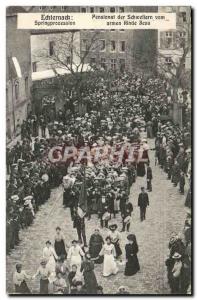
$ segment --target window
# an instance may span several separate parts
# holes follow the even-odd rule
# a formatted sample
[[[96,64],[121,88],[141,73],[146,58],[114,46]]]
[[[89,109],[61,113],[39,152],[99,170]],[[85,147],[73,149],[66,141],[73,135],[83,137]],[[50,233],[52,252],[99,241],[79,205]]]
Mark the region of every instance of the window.
[[[61,6],[61,11],[64,11],[66,7],[67,6]]]
[[[67,56],[66,60],[67,64],[71,64],[71,57],[69,56]]]
[[[116,30],[114,29],[110,29],[111,32],[114,32]]]
[[[55,6],[49,6],[49,10],[52,11],[53,11],[54,7]]]
[[[39,6],[39,11],[42,11],[43,7],[41,6]]]
[[[110,43],[111,47],[110,48],[113,53],[116,49],[116,42],[115,41],[111,41]]]
[[[100,7],[99,10],[100,13],[104,13],[104,7]]]
[[[120,29],[120,32],[124,32],[125,30],[124,29]]]
[[[106,45],[105,40],[100,40],[100,51],[105,51],[106,49]]]
[[[181,18],[183,22],[187,22],[187,17],[186,12],[180,12],[180,18]]]
[[[81,10],[82,13],[86,13],[86,8],[84,7],[82,7]]]
[[[110,13],[115,13],[115,7],[110,7]]]
[[[106,59],[105,58],[101,58],[101,66],[105,71],[107,67],[106,64]]]
[[[179,32],[179,37],[184,38],[186,37],[186,32]]]
[[[54,50],[55,42],[54,41],[50,41],[49,44],[49,55],[52,56],[54,55]]]
[[[15,99],[18,100],[19,96],[19,82],[15,82],[14,88],[15,92]]]
[[[126,45],[125,41],[120,41],[120,52],[125,52],[126,46]]]
[[[111,59],[111,69],[114,70],[116,69],[116,59]]]
[[[125,59],[120,59],[120,71],[123,72],[124,72],[125,68]]]
[[[28,85],[29,81],[28,83],[28,77],[29,76],[25,77],[25,93],[27,97],[28,95],[29,91],[28,87],[29,89],[29,83]]]
[[[97,64],[96,63],[96,58],[95,57],[91,57],[90,60],[91,65]]]
[[[120,13],[124,13],[125,9],[124,11],[124,7],[119,7],[119,11]]]
[[[37,70],[37,62],[33,62],[32,64],[32,68],[33,72],[36,72]]]
[[[90,13],[94,13],[94,7],[90,7]]]
[[[171,66],[172,65],[172,61],[171,57],[166,57],[165,59],[165,63],[169,66]]]
[[[171,32],[166,32],[165,34],[166,48],[171,48],[173,45],[173,33]]]
[[[166,32],[166,37],[172,37],[172,32]]]
[[[177,47],[184,47],[186,42],[186,32],[182,31],[183,32],[178,32],[178,38],[179,36],[178,42],[179,40]]]

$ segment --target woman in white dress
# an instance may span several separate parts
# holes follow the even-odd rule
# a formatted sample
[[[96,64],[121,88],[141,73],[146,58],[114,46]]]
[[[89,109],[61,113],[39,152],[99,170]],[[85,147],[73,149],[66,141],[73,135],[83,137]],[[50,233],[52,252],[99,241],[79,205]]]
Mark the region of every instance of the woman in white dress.
[[[75,240],[72,241],[72,246],[70,247],[68,251],[68,255],[67,258],[69,262],[70,268],[72,268],[72,265],[76,265],[77,267],[77,271],[81,272],[80,271],[81,267],[82,257],[84,257],[85,254],[84,253],[80,246],[79,246],[77,241]]]
[[[114,245],[111,242],[111,238],[109,237],[106,238],[106,243],[104,244],[102,249],[98,256],[100,256],[104,255],[103,273],[103,276],[106,277],[111,275],[114,274],[114,275],[117,274],[118,270],[115,260],[116,253]]]
[[[43,250],[43,259],[44,257],[47,261],[47,265],[46,266],[50,273],[51,273],[49,281],[51,284],[55,278],[55,273],[56,263],[55,258],[57,261],[58,257],[53,247],[52,246],[50,241],[48,241],[47,240],[46,245]]]

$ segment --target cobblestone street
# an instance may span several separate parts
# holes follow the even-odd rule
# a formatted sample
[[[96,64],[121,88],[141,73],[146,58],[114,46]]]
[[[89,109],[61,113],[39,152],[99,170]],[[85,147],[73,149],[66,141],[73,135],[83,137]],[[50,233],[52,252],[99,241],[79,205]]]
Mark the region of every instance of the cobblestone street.
[[[139,273],[132,277],[125,277],[123,273],[124,271],[124,266],[119,266],[119,273],[109,278],[102,277],[102,265],[95,266],[95,271],[99,286],[102,285],[105,294],[112,294],[116,293],[119,286],[123,285],[128,287],[128,291],[133,294],[168,294],[169,290],[166,275],[165,259],[168,252],[168,242],[171,231],[181,232],[183,228],[186,213],[184,205],[185,195],[180,195],[178,188],[173,187],[172,183],[166,179],[166,174],[159,167],[154,165],[154,151],[150,151],[151,166],[153,171],[153,190],[149,195],[150,205],[147,210],[147,216],[145,222],[140,222],[139,213],[139,209],[137,206],[138,195],[142,185],[146,186],[145,178],[138,178],[135,184],[131,187],[130,200],[133,204],[134,208],[132,222],[130,232],[135,233],[138,241],[139,249],[138,257],[141,269]],[[68,245],[73,238],[77,237],[76,231],[72,225],[69,208],[65,210],[62,206],[63,189],[60,187],[53,190],[49,201],[42,206],[36,216],[33,225],[26,229],[21,231],[20,236],[21,242],[11,253],[7,258],[7,293],[13,293],[12,276],[16,262],[21,261],[25,269],[29,275],[33,275],[39,265],[40,259],[42,255],[42,250],[45,245],[46,240],[54,241],[55,231],[56,226],[60,226],[65,236]],[[86,229],[88,240],[96,225],[100,225],[96,215],[93,215],[90,221],[86,221]],[[27,283],[34,293],[39,293],[39,279]],[[126,241],[127,233],[122,233],[123,238],[121,242],[123,251]],[[120,214],[116,217],[119,225],[119,229],[121,229],[121,219]],[[106,236],[107,230],[101,230],[104,237]],[[151,147],[154,142],[152,139],[149,143]]]

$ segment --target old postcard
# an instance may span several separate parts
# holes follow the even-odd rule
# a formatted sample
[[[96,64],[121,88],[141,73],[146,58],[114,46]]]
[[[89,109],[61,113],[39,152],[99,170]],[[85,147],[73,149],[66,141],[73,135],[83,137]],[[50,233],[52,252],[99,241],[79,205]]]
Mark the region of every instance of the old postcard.
[[[189,295],[193,294],[192,277],[192,164],[191,117],[192,103],[191,74],[192,36],[191,7],[187,6],[10,6],[6,8],[6,194],[6,281],[7,293],[13,295],[148,295]]]

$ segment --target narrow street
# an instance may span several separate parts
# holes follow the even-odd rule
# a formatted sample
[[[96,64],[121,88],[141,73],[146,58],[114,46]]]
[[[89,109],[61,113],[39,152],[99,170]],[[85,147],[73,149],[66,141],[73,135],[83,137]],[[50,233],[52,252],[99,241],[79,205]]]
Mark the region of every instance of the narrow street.
[[[172,183],[166,179],[166,174],[159,167],[154,165],[154,151],[150,151],[151,166],[153,171],[153,190],[149,195],[150,205],[147,210],[147,217],[144,222],[140,222],[139,211],[137,204],[138,196],[141,186],[146,186],[146,182],[145,178],[138,178],[135,184],[131,187],[130,200],[134,205],[133,217],[130,232],[135,233],[138,241],[139,249],[138,257],[141,269],[139,273],[132,277],[125,277],[123,273],[124,271],[124,266],[119,266],[119,273],[109,278],[102,278],[102,265],[95,265],[95,271],[98,283],[103,286],[104,294],[111,294],[116,293],[119,286],[123,285],[128,287],[128,291],[133,294],[168,294],[170,291],[167,283],[165,261],[168,250],[168,242],[171,231],[181,232],[183,228],[186,212],[184,205],[185,196],[179,194],[178,188],[173,187]],[[7,291],[13,291],[12,276],[16,262],[20,261],[29,275],[33,275],[39,265],[40,259],[42,255],[42,250],[45,245],[46,240],[54,241],[55,230],[56,226],[60,226],[65,236],[68,246],[73,238],[77,237],[76,231],[72,226],[69,209],[65,210],[62,206],[62,201],[63,189],[60,187],[53,190],[49,201],[42,206],[36,216],[33,225],[26,229],[21,231],[20,236],[21,242],[12,252],[7,258]],[[88,241],[91,234],[99,223],[98,217],[94,214],[86,227]],[[39,279],[28,282],[29,286],[34,293],[39,293]],[[126,240],[127,233],[122,234],[123,240],[121,241],[123,253]],[[121,230],[121,219],[120,214],[116,218]],[[101,230],[104,237],[106,236],[108,230]],[[149,141],[150,147],[154,142],[154,140]]]

